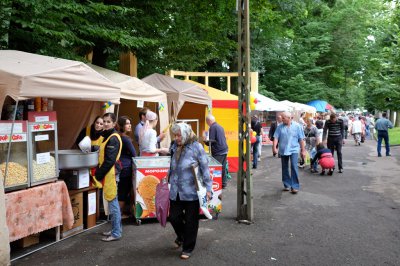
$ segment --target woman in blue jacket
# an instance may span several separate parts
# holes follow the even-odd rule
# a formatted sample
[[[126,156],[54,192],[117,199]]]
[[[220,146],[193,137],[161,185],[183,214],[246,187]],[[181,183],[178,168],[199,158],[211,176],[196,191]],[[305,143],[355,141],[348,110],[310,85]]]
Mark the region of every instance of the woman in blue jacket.
[[[195,176],[193,175],[192,168],[193,165],[198,165],[199,173],[202,177],[203,183],[207,189],[207,200],[211,200],[212,180],[210,179],[207,155],[188,124],[184,123],[177,123],[172,126],[172,132],[175,136],[175,143],[172,149],[173,151],[169,173],[170,193],[170,209],[169,218],[177,236],[175,242],[178,247],[182,246],[181,259],[188,259],[195,247],[199,223],[199,201],[195,184]]]

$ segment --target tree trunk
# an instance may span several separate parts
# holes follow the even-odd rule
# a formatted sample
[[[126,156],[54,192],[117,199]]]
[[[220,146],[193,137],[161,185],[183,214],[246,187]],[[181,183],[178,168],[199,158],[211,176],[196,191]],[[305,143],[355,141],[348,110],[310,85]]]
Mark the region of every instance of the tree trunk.
[[[395,111],[391,110],[390,110],[390,116],[389,120],[393,122],[394,122],[395,116]]]
[[[397,110],[396,113],[395,127],[400,127],[400,110]]]
[[[101,67],[106,68],[106,64],[108,56],[108,54],[104,53],[105,47],[106,46],[99,43],[97,43],[95,47],[93,49],[93,53],[92,62],[93,64]]]

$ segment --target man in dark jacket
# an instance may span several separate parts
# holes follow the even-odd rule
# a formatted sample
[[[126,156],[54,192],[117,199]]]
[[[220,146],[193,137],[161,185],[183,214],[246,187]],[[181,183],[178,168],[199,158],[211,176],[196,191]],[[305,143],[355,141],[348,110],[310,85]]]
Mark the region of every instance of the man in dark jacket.
[[[336,148],[338,163],[339,173],[343,173],[342,156],[342,145],[344,142],[344,128],[343,121],[337,118],[336,114],[332,113],[330,116],[330,120],[326,120],[323,131],[323,142],[326,143],[327,141],[327,147],[331,150],[332,156],[334,156],[334,152]],[[334,172],[330,172],[327,174],[331,174]]]
[[[253,157],[253,169],[256,169],[257,167],[259,151],[259,144],[261,141],[261,130],[262,128],[257,116],[253,116],[251,122],[251,128],[256,134],[256,142],[254,143],[252,143]]]
[[[227,186],[226,167],[227,162],[228,146],[226,140],[224,129],[215,121],[215,117],[210,114],[206,118],[206,122],[209,127],[209,135],[208,139],[203,142],[208,146],[210,146],[212,158],[213,157],[222,164],[222,188],[225,188]]]

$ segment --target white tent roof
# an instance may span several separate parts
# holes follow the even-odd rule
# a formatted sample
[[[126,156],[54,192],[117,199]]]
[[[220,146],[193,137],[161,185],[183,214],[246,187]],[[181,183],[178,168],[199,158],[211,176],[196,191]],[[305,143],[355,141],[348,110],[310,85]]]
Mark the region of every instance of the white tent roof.
[[[110,101],[114,103],[119,103],[120,95],[120,89],[115,86],[111,81],[81,62],[28,53],[19,51],[9,50],[0,50],[0,99],[3,99],[8,95],[16,100],[21,100],[36,97],[46,97],[56,99],[87,100],[90,101]],[[1,101],[0,105],[4,104]]]
[[[117,72],[104,68],[91,64],[86,64],[90,67],[113,82],[115,85],[121,89],[121,98],[129,100],[141,100],[149,102],[162,102],[167,104],[167,95],[163,92],[135,77],[133,77]]]
[[[284,104],[269,98],[265,96],[255,92],[251,92],[251,93],[257,100],[256,106],[255,109],[257,111],[290,111],[291,109],[290,107]]]
[[[287,105],[291,107],[295,111],[305,112],[310,113],[316,113],[316,108],[308,105],[295,102],[291,102],[287,100],[283,100],[285,101],[281,101],[279,102]]]

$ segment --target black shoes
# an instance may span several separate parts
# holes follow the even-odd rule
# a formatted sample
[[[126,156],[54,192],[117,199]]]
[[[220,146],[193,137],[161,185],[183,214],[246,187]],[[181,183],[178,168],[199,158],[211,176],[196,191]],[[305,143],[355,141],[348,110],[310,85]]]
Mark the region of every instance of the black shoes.
[[[338,173],[339,171],[339,173],[343,173],[343,169],[339,169]]]

